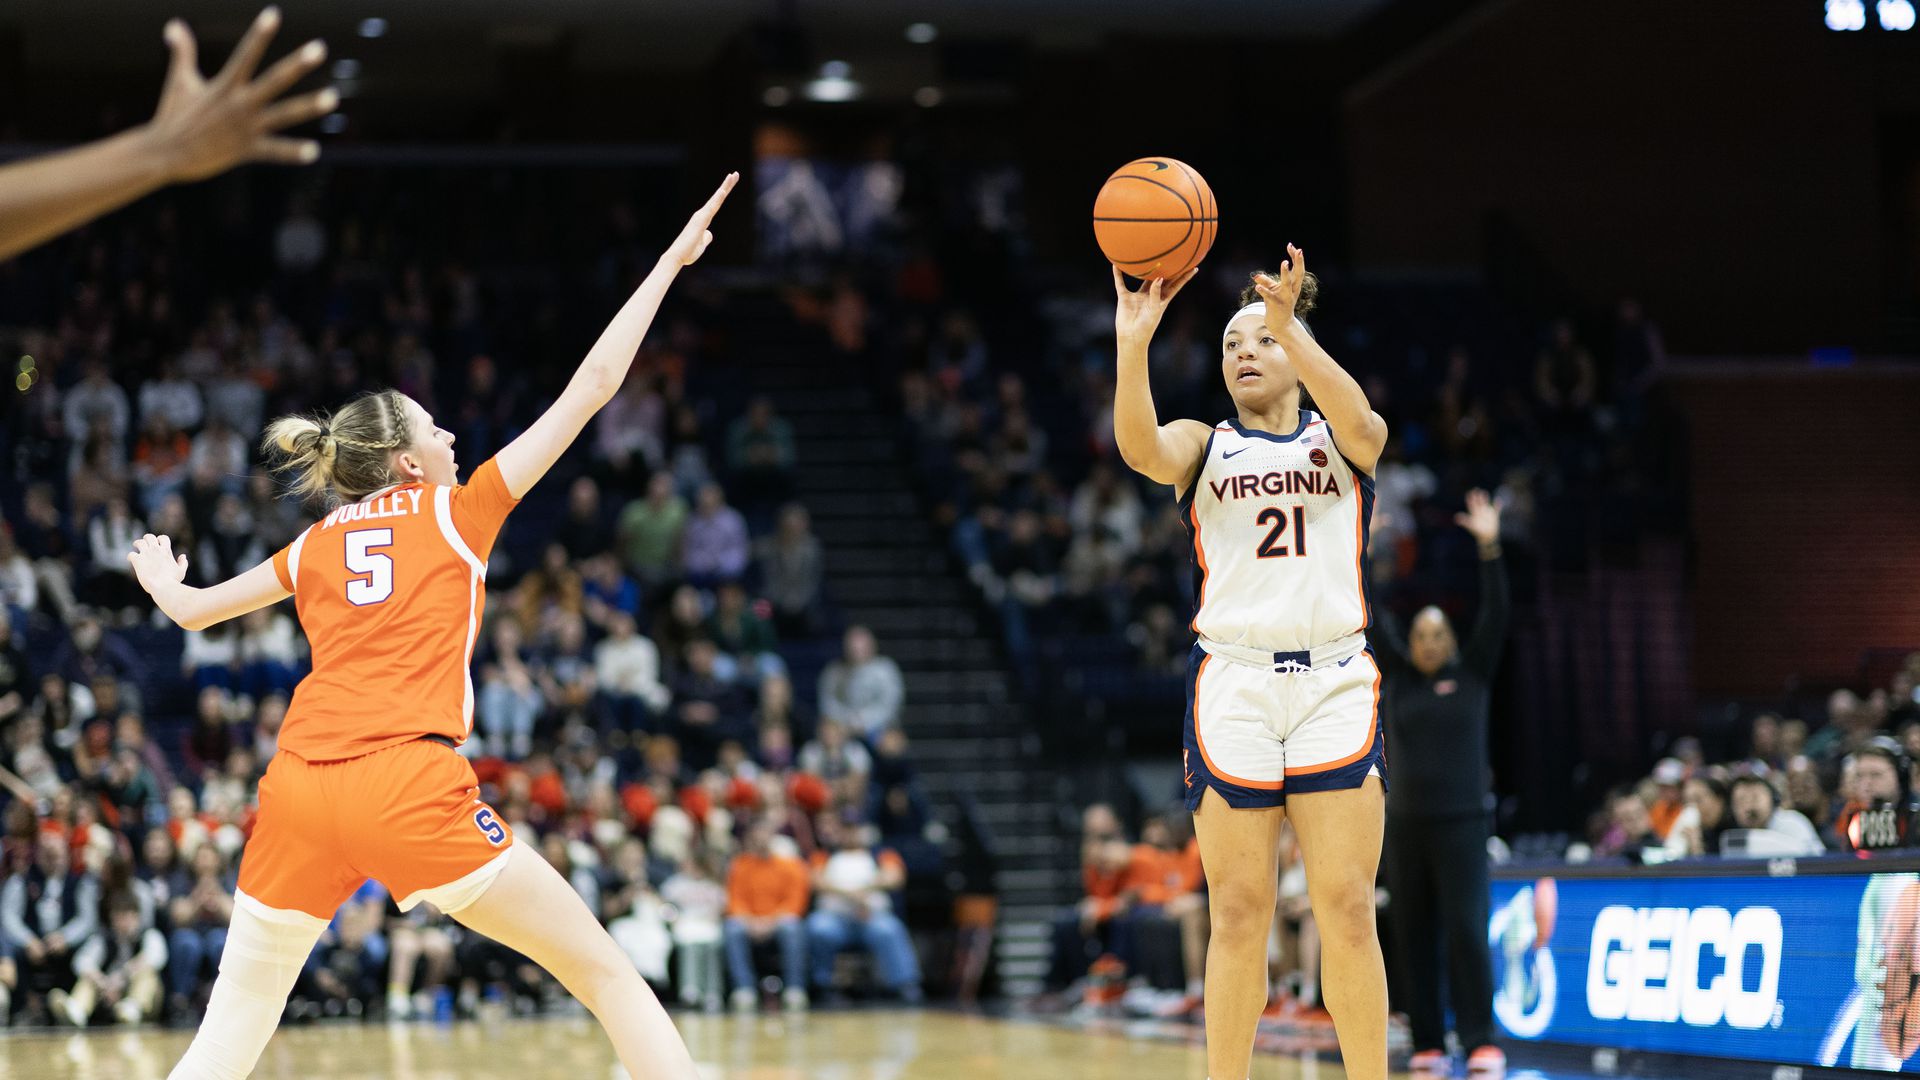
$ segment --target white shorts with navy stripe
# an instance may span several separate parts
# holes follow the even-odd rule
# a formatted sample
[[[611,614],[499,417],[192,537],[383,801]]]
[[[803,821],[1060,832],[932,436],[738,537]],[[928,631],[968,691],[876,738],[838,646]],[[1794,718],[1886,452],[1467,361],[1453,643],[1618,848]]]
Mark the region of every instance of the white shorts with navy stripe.
[[[1207,787],[1215,788],[1230,806],[1241,808],[1282,806],[1287,795],[1357,788],[1372,774],[1386,783],[1384,732],[1379,716],[1380,671],[1369,647],[1336,663],[1309,670],[1278,670],[1208,653],[1196,643],[1190,659],[1183,757],[1186,805],[1197,810]]]

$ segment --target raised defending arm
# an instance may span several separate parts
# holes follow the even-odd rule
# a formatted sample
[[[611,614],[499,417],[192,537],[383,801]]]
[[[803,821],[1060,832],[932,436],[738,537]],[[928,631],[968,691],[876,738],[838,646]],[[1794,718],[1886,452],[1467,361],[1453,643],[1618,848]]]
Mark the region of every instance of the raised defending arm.
[[[707,201],[693,215],[660,260],[600,336],[553,405],[521,435],[498,453],[496,461],[511,497],[521,499],[580,434],[587,422],[612,399],[624,380],[633,358],[670,286],[682,268],[697,261],[713,238],[707,228],[738,179],[738,173],[730,173]]]
[[[1485,678],[1491,678],[1505,644],[1510,612],[1509,588],[1499,541],[1499,526],[1503,503],[1491,499],[1484,490],[1476,489],[1467,494],[1467,511],[1456,515],[1455,522],[1470,533],[1476,541],[1481,565],[1479,606],[1474,625],[1462,649],[1462,664]]]

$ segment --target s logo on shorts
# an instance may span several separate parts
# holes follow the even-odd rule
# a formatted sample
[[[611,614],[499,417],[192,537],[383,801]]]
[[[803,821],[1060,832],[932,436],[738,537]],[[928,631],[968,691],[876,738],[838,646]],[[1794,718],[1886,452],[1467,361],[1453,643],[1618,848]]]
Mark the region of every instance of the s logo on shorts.
[[[492,845],[499,846],[505,841],[507,833],[504,825],[496,819],[491,808],[483,807],[475,812],[473,820],[482,833]]]

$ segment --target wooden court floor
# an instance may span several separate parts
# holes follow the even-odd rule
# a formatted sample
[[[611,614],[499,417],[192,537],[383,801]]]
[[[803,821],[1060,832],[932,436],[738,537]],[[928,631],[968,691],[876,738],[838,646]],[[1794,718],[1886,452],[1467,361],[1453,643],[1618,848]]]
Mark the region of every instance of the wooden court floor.
[[[994,1019],[935,1011],[809,1013],[798,1018],[683,1015],[676,1017],[707,1080],[1197,1080],[1205,1078],[1204,1056],[1197,1047],[1104,1034],[1073,1032],[1026,1021]],[[277,1035],[253,1076],[262,1080],[614,1080],[624,1077],[602,1035],[590,1019],[570,1017],[452,1025],[339,1023],[288,1028]],[[97,1029],[86,1033],[0,1032],[0,1076],[13,1080],[163,1080],[192,1035],[185,1031]],[[1254,1063],[1256,1080],[1343,1080],[1338,1064],[1261,1054]]]

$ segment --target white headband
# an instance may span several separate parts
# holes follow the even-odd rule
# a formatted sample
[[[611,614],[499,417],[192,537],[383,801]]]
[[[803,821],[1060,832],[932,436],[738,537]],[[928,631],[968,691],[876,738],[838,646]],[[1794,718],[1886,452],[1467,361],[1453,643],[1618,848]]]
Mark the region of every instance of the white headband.
[[[1226,339],[1230,335],[1232,325],[1242,317],[1255,312],[1264,313],[1266,304],[1262,301],[1245,306],[1230,317],[1226,327],[1223,331],[1222,346],[1224,351]],[[1309,337],[1313,337],[1312,330],[1297,315],[1294,321],[1299,322],[1303,329],[1307,331]]]
[[[1222,346],[1224,351],[1226,339],[1230,335],[1232,325],[1242,317],[1254,313],[1264,313],[1265,309],[1264,300],[1247,305],[1230,317],[1226,327],[1223,331]]]

